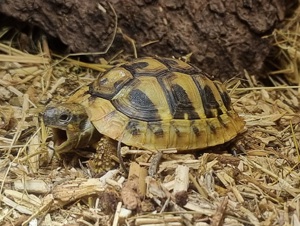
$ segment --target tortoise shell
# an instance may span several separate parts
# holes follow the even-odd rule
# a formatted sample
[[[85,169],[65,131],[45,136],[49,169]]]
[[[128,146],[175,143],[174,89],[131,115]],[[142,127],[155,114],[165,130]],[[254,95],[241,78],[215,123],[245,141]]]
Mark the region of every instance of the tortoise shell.
[[[79,103],[84,106],[89,119],[97,130],[102,134],[130,146],[151,150],[174,148],[178,150],[190,150],[201,149],[222,144],[234,138],[244,127],[244,121],[232,108],[230,97],[221,83],[212,81],[199,69],[180,60],[164,58],[148,58],[135,59],[131,62],[110,69],[87,87],[82,88],[69,99],[67,103]]]

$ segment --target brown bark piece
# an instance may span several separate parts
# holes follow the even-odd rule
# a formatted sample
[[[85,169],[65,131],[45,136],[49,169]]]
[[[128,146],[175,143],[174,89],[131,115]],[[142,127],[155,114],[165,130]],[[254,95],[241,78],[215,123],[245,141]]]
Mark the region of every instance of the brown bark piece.
[[[164,1],[144,0],[109,0],[118,15],[118,26],[124,34],[130,37],[135,41],[139,56],[148,55],[173,56],[178,57],[193,52],[192,60],[205,71],[211,74],[222,77],[222,81],[237,74],[243,75],[244,68],[251,73],[258,72],[262,69],[263,63],[271,48],[270,40],[261,38],[272,32],[278,22],[284,18],[287,5],[294,0],[265,0],[257,1],[229,0],[225,1],[215,0],[200,0],[180,1],[170,0]],[[106,0],[100,3],[90,0],[86,1],[36,0],[6,0],[0,2],[0,12],[7,15],[37,26],[53,37],[57,37],[74,52],[92,52],[105,50],[113,37],[115,21],[113,12]],[[133,54],[132,46],[118,33],[108,55],[113,55],[121,49],[125,49],[127,54]],[[153,41],[158,41],[146,46],[142,45]]]
[[[139,208],[141,205],[141,198],[146,195],[145,194],[146,187],[145,180],[146,175],[147,177],[147,172],[145,168],[139,166],[139,164],[132,162],[130,165],[129,176],[128,174],[128,179],[124,184],[121,191],[121,195],[124,205],[127,209],[133,210]]]
[[[138,178],[136,175],[132,175],[134,176],[129,177],[128,181],[125,182],[121,192],[121,196],[124,204],[127,209],[132,210],[136,209],[140,206],[141,200],[139,195],[137,191],[138,189]]]
[[[90,178],[92,179],[85,179],[79,178],[77,179],[72,181],[68,181],[64,183],[58,185],[53,188],[52,192],[54,201],[55,201],[55,208],[60,208],[73,202],[84,197],[87,197],[92,195],[96,195],[104,191],[105,189],[101,183],[98,179]]]

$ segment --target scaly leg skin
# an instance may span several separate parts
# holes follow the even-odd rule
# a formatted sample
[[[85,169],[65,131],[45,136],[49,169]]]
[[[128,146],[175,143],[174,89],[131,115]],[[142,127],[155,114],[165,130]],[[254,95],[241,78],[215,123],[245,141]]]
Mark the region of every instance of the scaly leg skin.
[[[94,145],[96,152],[92,158],[88,161],[88,164],[92,172],[96,174],[100,174],[108,171],[112,169],[117,167],[119,164],[117,160],[117,145],[116,141],[111,139],[111,138],[104,136]]]

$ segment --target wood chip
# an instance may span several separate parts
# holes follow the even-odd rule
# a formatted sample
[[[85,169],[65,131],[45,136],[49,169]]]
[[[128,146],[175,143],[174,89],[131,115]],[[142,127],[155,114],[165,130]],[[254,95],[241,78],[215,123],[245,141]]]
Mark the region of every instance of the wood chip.
[[[173,194],[179,193],[177,192],[187,191],[189,184],[189,167],[182,165],[178,165],[175,171],[175,182],[173,192]]]
[[[50,192],[51,186],[44,181],[42,180],[28,180],[24,181],[18,180],[14,182],[14,186],[15,190],[20,191],[25,191],[31,194],[46,194]]]

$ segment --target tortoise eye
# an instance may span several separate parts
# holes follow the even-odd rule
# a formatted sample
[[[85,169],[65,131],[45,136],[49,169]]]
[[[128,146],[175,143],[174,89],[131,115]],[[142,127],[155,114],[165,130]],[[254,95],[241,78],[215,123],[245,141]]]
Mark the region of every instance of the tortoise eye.
[[[71,115],[64,113],[65,114],[61,114],[59,117],[59,121],[63,123],[66,123],[70,121],[71,117]]]

